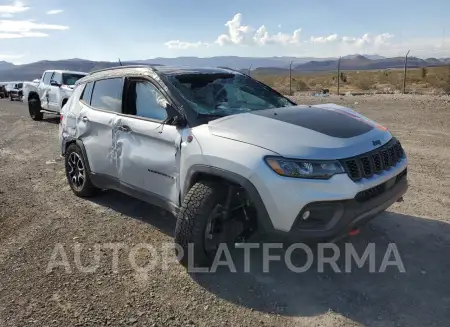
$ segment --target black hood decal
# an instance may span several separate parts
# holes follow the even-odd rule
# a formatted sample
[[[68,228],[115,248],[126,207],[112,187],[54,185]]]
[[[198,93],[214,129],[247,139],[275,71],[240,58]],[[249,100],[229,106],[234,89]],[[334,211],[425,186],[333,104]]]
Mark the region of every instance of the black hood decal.
[[[375,127],[370,124],[348,114],[333,110],[325,109],[318,107],[295,106],[293,107],[289,107],[252,111],[251,114],[257,115],[281,121],[303,127],[332,137],[343,138],[349,138],[364,134],[372,130]]]

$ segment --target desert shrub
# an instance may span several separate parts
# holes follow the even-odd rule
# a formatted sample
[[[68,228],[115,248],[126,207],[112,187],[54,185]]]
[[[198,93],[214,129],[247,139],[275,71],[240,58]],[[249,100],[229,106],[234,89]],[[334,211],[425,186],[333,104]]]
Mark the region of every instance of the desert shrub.
[[[295,81],[295,90],[298,91],[309,91],[310,89],[310,88],[307,83],[300,79]]]
[[[448,68],[447,66],[445,70],[443,73],[441,85],[442,90],[447,93],[450,93],[450,65]]]
[[[340,72],[340,80],[345,83],[347,82],[347,78],[346,74],[345,74],[342,72]]]
[[[355,80],[354,85],[361,90],[370,90],[373,86],[373,81],[372,81],[368,78],[360,78]]]
[[[426,79],[428,72],[428,71],[426,67],[422,67],[420,71],[421,76],[422,80]]]

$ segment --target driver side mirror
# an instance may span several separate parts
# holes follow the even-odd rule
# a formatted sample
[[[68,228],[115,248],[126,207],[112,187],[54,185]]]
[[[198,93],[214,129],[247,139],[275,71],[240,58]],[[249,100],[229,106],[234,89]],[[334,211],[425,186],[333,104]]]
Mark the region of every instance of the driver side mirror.
[[[172,119],[172,125],[179,127],[185,127],[187,122],[186,121],[183,117],[178,116],[174,116]]]
[[[50,83],[51,86],[60,87],[61,85],[61,84],[54,80],[51,80]]]

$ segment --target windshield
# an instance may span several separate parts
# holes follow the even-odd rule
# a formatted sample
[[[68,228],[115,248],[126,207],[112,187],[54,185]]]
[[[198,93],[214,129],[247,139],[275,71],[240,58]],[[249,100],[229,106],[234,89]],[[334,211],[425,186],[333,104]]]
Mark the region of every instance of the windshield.
[[[17,88],[19,89],[23,88],[23,83],[19,83],[18,85],[17,83]]]
[[[185,99],[189,101],[195,110],[200,114],[223,116],[250,111],[291,106],[296,105],[266,86],[245,75],[230,73],[213,73],[209,74],[192,74],[168,75],[170,81],[180,92]]]
[[[77,81],[78,80],[85,76],[86,75],[76,74],[63,73],[62,75],[63,79],[63,85],[75,85],[75,84]]]

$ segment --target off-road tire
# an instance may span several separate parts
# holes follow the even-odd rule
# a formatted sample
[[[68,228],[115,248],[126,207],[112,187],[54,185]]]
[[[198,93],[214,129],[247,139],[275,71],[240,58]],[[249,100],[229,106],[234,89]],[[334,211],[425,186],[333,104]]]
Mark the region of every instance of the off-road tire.
[[[91,197],[97,195],[100,190],[92,184],[87,168],[87,159],[83,155],[82,151],[78,145],[74,143],[74,144],[69,145],[65,152],[65,170],[67,179],[70,186],[75,195],[79,197]],[[83,185],[81,189],[77,189],[73,184],[69,176],[69,164],[68,162],[70,155],[73,151],[81,158],[85,171],[85,180]]]
[[[39,121],[43,119],[43,114],[41,111],[41,107],[39,99],[33,98],[31,99],[30,99],[28,103],[29,113],[31,118],[36,121]]]
[[[208,221],[209,216],[213,209],[218,203],[222,203],[226,197],[226,188],[218,182],[202,181],[193,185],[187,194],[178,213],[175,232],[175,243],[179,245],[183,250],[183,255],[179,261],[183,266],[206,267],[210,266],[216,253],[207,253],[205,250],[205,231]],[[187,256],[189,255],[189,243],[193,244],[193,257],[190,264]]]

